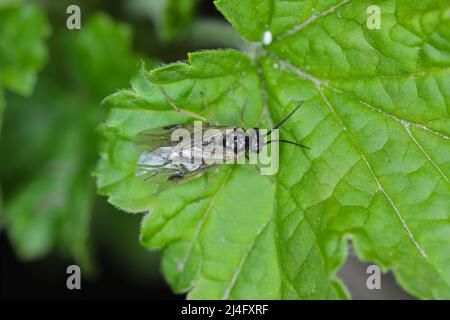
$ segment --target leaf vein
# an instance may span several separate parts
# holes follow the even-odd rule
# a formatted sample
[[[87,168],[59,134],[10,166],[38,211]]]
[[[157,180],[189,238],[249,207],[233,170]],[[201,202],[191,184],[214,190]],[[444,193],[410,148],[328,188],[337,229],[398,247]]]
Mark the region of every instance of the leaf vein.
[[[234,287],[239,276],[248,257],[252,251],[255,246],[257,241],[263,233],[273,220],[272,216],[268,221],[263,224],[258,230],[253,241],[249,244],[248,249],[247,249],[242,257],[240,262],[236,270],[233,275],[229,285],[225,291],[222,299],[226,301],[229,297],[231,292]]]
[[[309,25],[315,21],[332,13],[338,9],[342,6],[348,3],[349,3],[350,0],[345,0],[316,15],[311,15],[308,19],[301,23],[286,31],[277,37],[277,40],[281,40],[286,38],[298,32]]]
[[[400,211],[399,210],[380,182],[362,149],[359,145],[356,140],[347,128],[340,116],[330,102],[321,88],[322,87],[317,88],[323,99],[330,109],[335,115],[337,120],[343,127],[353,145],[357,148],[361,155],[361,156],[369,170],[379,189],[387,199],[391,206],[394,210],[402,225],[404,229],[407,233],[410,239],[418,251],[427,262],[429,262],[428,257],[424,249],[423,249],[415,238],[412,232]]]
[[[192,255],[194,247],[198,240],[204,224],[216,201],[218,196],[221,192],[225,186],[225,184],[228,180],[235,167],[232,167],[227,173],[221,182],[219,187],[217,191],[211,199],[206,210],[199,222],[192,242],[191,243],[188,253],[183,261],[179,264],[179,268],[180,272],[183,272],[185,267]]]

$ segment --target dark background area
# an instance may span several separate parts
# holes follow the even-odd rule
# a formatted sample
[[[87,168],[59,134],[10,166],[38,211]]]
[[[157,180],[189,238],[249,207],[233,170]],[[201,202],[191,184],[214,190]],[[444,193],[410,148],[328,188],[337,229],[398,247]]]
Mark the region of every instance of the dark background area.
[[[162,281],[158,281],[148,286],[130,283],[129,279],[113,266],[108,263],[108,259],[101,252],[97,258],[102,270],[101,274],[95,279],[88,280],[82,279],[82,290],[68,290],[66,286],[66,279],[68,275],[65,272],[67,265],[62,261],[56,257],[51,257],[41,261],[24,264],[16,259],[5,237],[1,235],[1,240],[0,249],[2,253],[1,267],[2,267],[0,279],[1,283],[1,297],[11,299],[144,299],[182,299],[183,296],[174,296],[166,284]]]

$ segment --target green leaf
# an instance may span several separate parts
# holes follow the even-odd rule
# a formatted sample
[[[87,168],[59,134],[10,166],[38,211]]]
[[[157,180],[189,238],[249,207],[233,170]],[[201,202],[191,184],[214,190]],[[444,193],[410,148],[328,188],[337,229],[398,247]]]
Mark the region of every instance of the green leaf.
[[[30,95],[36,81],[36,74],[42,67],[47,57],[47,50],[44,41],[48,36],[50,32],[50,28],[45,16],[42,12],[33,6],[24,4],[20,1],[8,1],[0,4],[0,83],[7,88],[21,95]]]
[[[347,289],[335,275],[347,257],[347,239],[352,239],[357,254],[362,260],[377,263],[385,270],[392,270],[398,282],[410,293],[420,298],[450,298],[450,183],[450,6],[448,1],[326,1],[306,2],[231,0],[218,0],[216,5],[241,34],[254,43],[258,51],[251,57],[233,50],[190,53],[188,63],[176,63],[138,75],[131,89],[122,91],[105,100],[112,109],[102,129],[104,142],[97,172],[99,190],[116,206],[130,212],[148,212],[142,223],[141,242],[148,248],[163,248],[163,273],[176,292],[189,292],[189,298],[232,298],[335,299],[348,297]],[[139,154],[129,140],[141,130],[193,120],[172,110],[158,87],[163,88],[178,107],[205,116],[213,123],[268,127],[282,119],[293,107],[296,101],[305,99],[304,107],[281,129],[281,136],[311,146],[307,152],[285,145],[281,146],[279,173],[274,177],[260,176],[256,168],[249,166],[223,166],[219,171],[152,196],[153,186],[133,176]],[[375,4],[381,7],[381,29],[367,29],[367,6]]]
[[[139,58],[130,51],[132,32],[128,26],[116,22],[102,13],[88,18],[82,32],[57,34],[51,39],[52,51],[60,55],[58,59],[54,58],[56,69],[51,65],[46,69],[34,95],[30,99],[11,96],[8,100],[12,107],[7,111],[3,138],[0,142],[0,154],[5,155],[0,161],[0,174],[4,183],[8,188],[5,192],[5,219],[6,229],[17,254],[24,260],[34,260],[55,251],[59,251],[79,263],[87,273],[92,270],[90,242],[91,238],[91,219],[95,197],[95,185],[91,175],[95,165],[97,150],[97,126],[103,116],[99,95],[111,94],[118,87],[126,87],[132,73],[138,65]]]

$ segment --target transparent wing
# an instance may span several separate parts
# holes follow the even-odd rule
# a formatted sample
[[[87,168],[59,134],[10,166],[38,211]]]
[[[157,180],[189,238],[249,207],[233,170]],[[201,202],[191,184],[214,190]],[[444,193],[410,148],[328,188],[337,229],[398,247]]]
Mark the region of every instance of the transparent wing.
[[[137,176],[147,182],[157,184],[159,189],[154,193],[159,193],[174,186],[190,181],[204,174],[205,172],[217,167],[217,165],[204,163],[195,168],[189,168],[182,165],[175,165],[169,162],[165,163],[138,163],[136,170],[136,176]]]
[[[160,147],[168,147],[176,145],[178,143],[175,141],[171,141],[171,136],[174,130],[181,127],[180,125],[176,125],[170,126],[160,128],[156,128],[143,131],[136,135],[133,140],[135,146],[142,150],[150,152]]]
[[[171,137],[173,132],[177,129],[182,129],[188,130],[191,135],[192,139],[194,139],[194,131],[197,126],[191,125],[173,125],[160,128],[149,129],[141,132],[134,137],[133,141],[135,145],[141,150],[150,152],[160,147],[172,147],[177,145],[181,148],[186,146],[180,145],[178,141],[172,141]],[[208,130],[215,129],[223,130],[226,129],[231,129],[234,127],[219,126],[201,125],[202,135]],[[218,134],[210,134],[205,138],[211,139]]]
[[[187,146],[185,146],[177,141],[172,141],[172,133],[177,129],[182,128],[188,130],[191,134],[192,139],[194,139],[194,130],[199,128],[193,125],[174,125],[166,127],[146,130],[135,136],[134,141],[135,145],[142,150],[141,155],[136,166],[135,175],[147,182],[159,184],[160,186],[159,191],[164,190],[173,185],[193,180],[212,168],[217,168],[216,164],[209,164],[202,162],[198,164],[191,163],[191,159],[202,155],[203,143],[206,141],[218,140],[224,129],[232,129],[232,127],[223,127],[204,125],[201,127],[203,139],[197,143],[191,143]],[[190,151],[185,161],[174,163],[170,155],[178,152],[187,147]],[[205,133],[206,130],[217,129],[216,133],[212,132]]]
[[[172,175],[179,173],[178,169],[167,167],[162,166],[158,167],[151,167],[143,165],[138,165],[138,168],[136,170],[136,176],[147,182],[159,184],[167,182]]]
[[[135,171],[135,175],[145,181],[159,183],[166,181],[170,175],[177,173],[179,171],[179,167],[173,164],[172,161],[168,160],[168,157],[171,151],[172,147],[160,147],[150,151],[144,151],[141,155],[138,161]]]
[[[168,159],[168,155],[172,151],[172,147],[161,147],[149,152],[143,152],[138,161],[135,171],[136,176],[148,182],[161,184],[170,181],[180,181],[194,176],[207,170],[214,165],[213,164],[199,163],[175,163]]]

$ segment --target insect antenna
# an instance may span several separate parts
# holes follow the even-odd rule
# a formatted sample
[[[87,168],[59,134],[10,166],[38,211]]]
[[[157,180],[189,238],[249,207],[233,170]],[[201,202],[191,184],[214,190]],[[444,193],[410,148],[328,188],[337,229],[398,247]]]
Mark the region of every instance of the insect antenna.
[[[303,104],[304,102],[304,100],[302,100],[297,107],[295,107],[293,111],[292,111],[279,123],[276,126],[269,130],[266,136],[269,136],[271,134],[272,130],[277,129],[287,121]]]
[[[282,139],[278,139],[280,140],[271,140],[266,143],[267,144],[269,144],[275,142],[281,143],[285,143],[293,145],[306,149],[310,150],[310,147],[297,143],[296,142]]]

